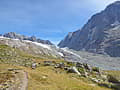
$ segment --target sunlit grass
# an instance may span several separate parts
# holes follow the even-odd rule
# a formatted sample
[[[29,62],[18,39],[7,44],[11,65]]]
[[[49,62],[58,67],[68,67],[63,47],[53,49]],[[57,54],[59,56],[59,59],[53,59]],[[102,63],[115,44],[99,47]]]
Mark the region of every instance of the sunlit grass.
[[[107,88],[101,87],[96,84],[96,86],[92,86],[90,85],[95,83],[93,83],[87,79],[82,77],[80,77],[75,74],[69,74],[64,71],[59,69],[55,69],[54,67],[48,66],[44,67],[46,66],[41,66],[35,69],[34,70],[28,67],[16,66],[4,64],[0,64],[0,70],[4,70],[10,68],[21,69],[27,72],[28,74],[28,90],[112,90]]]
[[[27,71],[29,74],[29,79],[28,90],[35,90],[33,89],[38,90],[111,90],[106,88],[105,88],[97,86],[97,84],[94,88],[94,86],[90,86],[90,84],[92,84],[92,82],[90,83],[86,78],[86,81],[84,77],[84,80],[80,78],[79,79],[74,75],[68,74],[63,71],[58,71],[56,74],[56,70],[52,67],[38,67],[40,68],[35,69],[37,70],[27,69]]]

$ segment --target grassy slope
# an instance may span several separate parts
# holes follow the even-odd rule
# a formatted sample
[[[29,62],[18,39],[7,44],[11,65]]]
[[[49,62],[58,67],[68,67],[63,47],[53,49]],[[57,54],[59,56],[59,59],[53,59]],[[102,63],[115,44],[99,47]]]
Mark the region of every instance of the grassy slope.
[[[120,80],[120,71],[107,71],[107,73],[115,77],[116,77],[116,79]]]
[[[5,63],[12,64],[23,65],[32,63],[32,60],[30,59],[32,56],[20,51],[20,50],[12,48],[6,45],[0,45],[0,63]]]
[[[58,70],[61,72],[57,73],[56,74],[56,70],[52,67],[46,67],[42,66],[37,68],[38,69],[32,70],[31,68],[19,66],[16,66],[4,64],[0,64],[0,70],[3,70],[9,68],[19,68],[25,70],[27,73],[28,71],[28,81],[29,79],[28,86],[28,90],[111,90],[106,88],[105,88],[95,85],[97,86],[90,86],[90,84],[94,84],[93,83],[84,78],[79,78],[74,74],[68,74],[63,71],[64,70]]]
[[[59,62],[61,62],[62,61],[51,57],[46,56],[42,56],[36,57],[25,53],[20,51],[20,50],[12,48],[8,46],[4,45],[0,45],[0,58],[1,56],[0,63],[0,70],[3,70],[9,68],[21,68],[27,72],[28,72],[29,83],[28,84],[28,90],[109,90],[109,89],[101,87],[96,85],[97,86],[91,86],[91,84],[95,84],[91,82],[84,78],[81,78],[77,76],[74,74],[68,74],[62,70],[57,70],[52,67],[49,67],[41,66],[34,70],[33,70],[29,67],[24,67],[25,64],[29,63],[29,65],[34,61],[38,62],[42,62],[44,60],[53,60]],[[5,64],[6,62],[10,65]],[[16,65],[18,66],[13,66],[13,64]],[[0,78],[2,78],[1,76]]]
[[[117,79],[118,84],[114,84],[113,87],[114,88],[117,90],[120,90],[120,71],[107,71],[108,74],[114,78],[112,78],[115,82]]]
[[[77,79],[75,75],[69,74],[62,72],[64,73],[56,73],[56,71],[51,67],[52,68],[48,67],[41,67],[35,70],[36,71],[32,70],[27,70],[29,74],[29,81],[28,90],[35,90],[33,89],[38,90],[107,90],[109,89],[98,87],[100,86],[90,86],[91,83],[88,83],[87,79],[86,81],[81,79]],[[44,78],[45,77],[47,78]]]
[[[35,61],[39,62],[37,61],[42,60],[54,59],[52,60],[56,59],[55,58],[51,56],[41,55],[37,56],[39,55],[35,56],[34,54],[34,56],[30,54],[24,53],[26,52],[21,51],[18,49],[12,48],[6,45],[1,45],[0,43],[0,63],[13,64],[17,65],[15,64],[22,66],[30,66],[32,62],[33,63]]]

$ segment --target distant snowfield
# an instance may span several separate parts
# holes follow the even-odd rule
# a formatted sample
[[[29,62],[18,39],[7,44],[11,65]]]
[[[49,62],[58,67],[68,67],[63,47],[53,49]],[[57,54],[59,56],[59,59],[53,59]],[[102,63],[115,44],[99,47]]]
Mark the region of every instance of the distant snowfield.
[[[52,50],[50,46],[50,45],[40,43],[34,42],[27,40],[22,40],[29,43],[32,43],[38,46],[40,46],[49,50]]]

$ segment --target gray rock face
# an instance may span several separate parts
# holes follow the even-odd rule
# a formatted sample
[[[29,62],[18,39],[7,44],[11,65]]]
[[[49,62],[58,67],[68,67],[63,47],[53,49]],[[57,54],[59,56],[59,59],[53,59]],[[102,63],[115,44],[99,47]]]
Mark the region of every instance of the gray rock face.
[[[44,40],[38,39],[34,36],[28,37],[23,35],[17,34],[14,32],[10,32],[3,35],[3,36],[8,38],[15,39],[23,40],[27,40],[40,43],[51,45],[54,45],[48,40]]]
[[[65,39],[61,41],[58,45],[60,47],[67,47],[71,49],[78,50],[83,50],[96,53],[103,54],[107,54],[114,57],[120,56],[120,24],[120,1],[118,1],[114,3],[109,5],[105,10],[92,16],[90,20],[86,23],[82,29],[74,32],[69,33],[65,38]]]
[[[6,33],[2,36],[13,39],[18,39],[23,40],[25,37],[19,34],[17,34],[13,32],[8,32],[10,33]]]

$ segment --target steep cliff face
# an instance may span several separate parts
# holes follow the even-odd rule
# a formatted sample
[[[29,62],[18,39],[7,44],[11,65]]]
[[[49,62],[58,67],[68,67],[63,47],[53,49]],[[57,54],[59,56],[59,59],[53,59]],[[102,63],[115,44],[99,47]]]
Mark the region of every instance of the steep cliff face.
[[[106,9],[101,12],[96,14],[91,17],[81,30],[79,30],[75,32],[69,33],[65,38],[65,39],[60,42],[58,46],[61,47],[67,47],[71,49],[80,50],[84,50],[96,53],[107,54],[111,56],[120,56],[120,24],[120,1],[118,1],[106,7]]]

